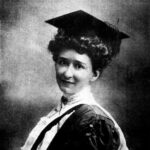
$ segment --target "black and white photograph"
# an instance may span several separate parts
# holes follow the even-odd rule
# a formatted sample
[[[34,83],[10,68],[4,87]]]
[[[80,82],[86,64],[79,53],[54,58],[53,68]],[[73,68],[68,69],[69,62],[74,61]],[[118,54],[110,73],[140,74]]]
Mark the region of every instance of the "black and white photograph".
[[[150,90],[150,2],[146,0],[46,0],[0,0],[0,25],[1,29],[0,36],[1,37],[0,44],[0,150],[146,150],[150,149]]]

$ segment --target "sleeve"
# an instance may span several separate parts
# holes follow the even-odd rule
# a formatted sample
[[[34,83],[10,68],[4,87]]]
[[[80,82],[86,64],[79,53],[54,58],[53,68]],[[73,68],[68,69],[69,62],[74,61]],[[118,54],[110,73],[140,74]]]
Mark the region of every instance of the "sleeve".
[[[105,117],[96,115],[98,116],[90,117],[88,119],[84,120],[81,121],[79,132],[80,132],[80,136],[82,137],[82,142],[84,145],[83,147],[87,150],[118,150],[119,144],[120,146],[119,134],[115,128],[113,122],[109,119]]]

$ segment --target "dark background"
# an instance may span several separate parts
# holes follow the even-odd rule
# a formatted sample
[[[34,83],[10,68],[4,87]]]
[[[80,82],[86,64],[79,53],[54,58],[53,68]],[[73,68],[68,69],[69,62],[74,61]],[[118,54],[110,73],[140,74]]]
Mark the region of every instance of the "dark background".
[[[25,141],[29,132],[34,126],[41,116],[46,115],[57,103],[61,95],[55,81],[55,73],[51,56],[47,51],[47,46],[49,41],[53,36],[56,31],[56,29],[44,23],[45,20],[73,11],[80,9],[82,9],[105,21],[107,21],[119,27],[119,29],[129,34],[130,38],[123,41],[121,47],[121,52],[112,62],[109,67],[105,70],[100,81],[97,82],[93,87],[94,94],[100,104],[110,111],[121,127],[125,134],[130,150],[140,150],[149,149],[150,121],[150,47],[149,43],[150,39],[150,2],[147,0],[86,0],[44,0],[46,1],[38,0],[1,0],[1,31],[0,68],[0,150],[19,150],[19,148]]]

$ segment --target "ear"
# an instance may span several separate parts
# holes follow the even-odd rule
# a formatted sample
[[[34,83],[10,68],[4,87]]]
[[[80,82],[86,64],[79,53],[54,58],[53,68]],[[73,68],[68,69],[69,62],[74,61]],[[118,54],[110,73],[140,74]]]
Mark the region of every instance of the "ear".
[[[94,72],[92,77],[91,79],[91,82],[96,81],[99,77],[101,73],[99,70],[96,70],[95,74]]]

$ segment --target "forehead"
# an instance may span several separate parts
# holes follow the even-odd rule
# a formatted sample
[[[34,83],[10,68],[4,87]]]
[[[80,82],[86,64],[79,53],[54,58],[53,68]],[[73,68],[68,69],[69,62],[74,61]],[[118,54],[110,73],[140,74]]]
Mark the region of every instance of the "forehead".
[[[64,49],[59,53],[58,57],[60,58],[64,58],[71,61],[76,61],[86,64],[91,64],[91,61],[88,55],[84,53],[85,54],[81,54],[76,51],[73,49]]]

